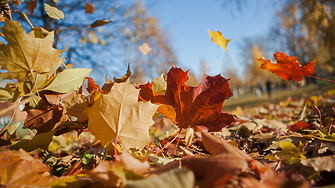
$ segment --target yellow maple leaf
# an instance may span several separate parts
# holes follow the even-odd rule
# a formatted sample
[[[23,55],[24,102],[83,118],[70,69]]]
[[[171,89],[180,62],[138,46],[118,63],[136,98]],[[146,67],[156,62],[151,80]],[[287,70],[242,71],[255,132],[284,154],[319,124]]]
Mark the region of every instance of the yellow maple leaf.
[[[218,30],[214,31],[211,31],[207,29],[207,31],[208,31],[212,42],[213,42],[218,46],[222,46],[220,47],[226,51],[228,51],[227,48],[226,48],[228,44],[231,40],[232,39],[225,39],[221,32],[217,31]]]
[[[8,42],[7,45],[3,44],[0,44],[0,64],[1,70],[7,71],[0,74],[0,77],[4,79],[17,79],[19,82],[25,79],[34,72],[41,73],[45,73],[49,72],[51,66],[59,61],[59,57],[64,50],[58,50],[52,47],[54,36],[53,32],[51,32],[44,38],[36,38],[33,31],[28,34],[26,34],[20,23],[16,21],[6,20],[4,27],[1,28],[5,39]]]
[[[115,83],[111,90],[108,94],[102,94],[100,98],[90,107],[86,107],[84,112],[88,115],[89,119],[88,126],[88,130],[104,145],[112,141],[116,138],[126,149],[139,147],[138,148],[144,147],[147,144],[149,144],[151,140],[149,136],[149,127],[155,122],[151,119],[158,107],[158,105],[147,102],[138,101],[139,90],[134,88],[134,86],[127,81],[123,83]]]
[[[299,143],[299,147],[297,147],[291,142],[278,142],[280,145],[282,149],[282,151],[277,152],[277,153],[266,156],[265,159],[274,160],[272,161],[277,161],[281,159],[286,163],[289,164],[293,164],[300,161],[302,159],[306,159],[305,155],[306,153],[303,149],[304,146],[305,145],[300,142]]]

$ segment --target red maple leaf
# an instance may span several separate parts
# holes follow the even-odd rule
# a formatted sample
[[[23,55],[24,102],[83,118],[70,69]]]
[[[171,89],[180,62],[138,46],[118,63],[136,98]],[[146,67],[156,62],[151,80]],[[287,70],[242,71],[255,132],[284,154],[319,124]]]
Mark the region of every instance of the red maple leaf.
[[[260,68],[269,70],[270,71],[274,73],[274,74],[287,81],[290,80],[297,81],[301,81],[304,77],[312,75],[315,71],[314,70],[314,66],[315,60],[310,62],[309,62],[303,66],[301,66],[299,61],[297,61],[297,57],[295,57],[289,56],[279,51],[278,52],[274,54],[274,57],[277,62],[277,64],[272,63],[271,60],[267,60],[263,58],[257,59],[261,62],[261,66]]]
[[[224,127],[235,121],[235,117],[231,114],[227,113],[222,113],[222,106],[224,101],[233,95],[229,87],[228,79],[223,78],[221,75],[211,76],[206,75],[204,76],[200,85],[196,87],[192,87],[185,84],[188,79],[187,75],[188,71],[184,72],[181,68],[177,68],[173,66],[167,74],[166,76],[167,86],[165,95],[159,95],[152,90],[152,85],[149,83],[137,87],[141,88],[139,98],[145,101],[151,101],[156,103],[164,104],[158,108],[160,112],[171,120],[180,128],[186,128],[191,127],[197,130],[199,127],[207,129],[209,131],[219,131]]]
[[[300,130],[308,129],[312,129],[313,127],[313,125],[308,123],[303,123],[303,121],[298,121],[297,123],[289,127],[288,126],[289,130],[296,132]]]

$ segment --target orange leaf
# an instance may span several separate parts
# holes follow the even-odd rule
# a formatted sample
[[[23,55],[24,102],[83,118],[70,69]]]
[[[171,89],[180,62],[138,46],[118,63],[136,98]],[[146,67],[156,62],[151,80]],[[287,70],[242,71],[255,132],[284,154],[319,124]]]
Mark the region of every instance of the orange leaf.
[[[277,62],[277,64],[272,63],[271,60],[267,60],[263,58],[259,59],[261,63],[261,69],[266,69],[274,73],[274,74],[287,81],[290,80],[296,81],[300,81],[304,78],[303,77],[312,75],[315,71],[314,70],[314,66],[315,60],[310,62],[309,62],[303,66],[301,66],[299,61],[297,61],[297,57],[295,57],[289,56],[279,51],[278,52],[274,54],[274,57]]]
[[[50,180],[56,179],[51,176],[43,175],[42,174],[51,170],[47,166],[40,161],[36,159],[30,159],[32,158],[27,159],[23,154],[29,155],[22,151],[16,152],[18,151],[7,151],[0,153],[0,187],[36,187],[41,186],[47,184]]]
[[[151,83],[146,83],[148,84],[137,86],[141,89],[139,97],[144,100],[172,106],[168,109],[164,105],[158,109],[161,113],[173,121],[180,128],[186,128],[190,127],[195,128],[199,126],[205,127],[209,131],[219,131],[224,127],[235,121],[234,116],[228,113],[222,113],[222,106],[224,101],[233,95],[229,87],[228,79],[223,78],[221,75],[213,76],[204,75],[201,84],[197,87],[192,87],[185,84],[188,79],[187,75],[188,71],[185,72],[181,69],[173,66],[167,74],[166,80],[167,82],[167,86],[165,95],[159,95],[153,91]],[[174,112],[169,112],[169,109],[176,111]]]
[[[94,80],[90,77],[86,77],[87,81],[88,81],[88,85],[87,90],[90,94],[93,90],[94,89],[98,90],[101,94],[105,94],[107,93],[103,92],[97,84],[95,84]]]

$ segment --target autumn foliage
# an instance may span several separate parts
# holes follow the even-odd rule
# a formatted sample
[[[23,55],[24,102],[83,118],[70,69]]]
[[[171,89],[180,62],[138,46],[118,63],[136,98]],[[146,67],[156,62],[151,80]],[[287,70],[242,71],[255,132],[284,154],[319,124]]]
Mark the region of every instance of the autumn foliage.
[[[58,50],[52,47],[53,33],[36,27],[27,35],[19,22],[6,19],[5,24],[1,29],[7,44],[0,43],[0,51],[1,79],[16,79],[16,84],[9,84],[0,90],[1,101],[13,101],[12,107],[0,111],[0,115],[22,103],[27,114],[23,127],[30,130],[30,134],[20,138],[15,134],[21,123],[8,124],[0,130],[0,187],[169,187],[185,188],[202,187],[286,187],[290,185],[297,187],[310,187],[317,182],[322,182],[320,174],[324,172],[334,172],[333,163],[335,135],[332,131],[334,120],[313,116],[313,110],[318,108],[307,100],[303,110],[300,103],[291,102],[291,106],[281,103],[276,107],[268,105],[262,109],[252,110],[254,114],[245,115],[241,109],[235,115],[223,111],[225,101],[233,95],[230,89],[229,80],[219,75],[214,76],[204,75],[198,87],[187,86],[188,72],[174,66],[166,73],[143,85],[130,83],[132,73],[129,66],[125,76],[108,80],[106,76],[104,85],[100,87],[89,75],[90,69],[70,68],[65,65],[65,58],[59,57],[64,50]],[[277,64],[263,58],[261,68],[266,69],[286,80],[301,81],[303,77],[313,75],[315,60],[303,66],[294,58],[278,51],[274,56]],[[213,42],[225,49],[230,39],[226,40],[220,32],[208,31]],[[62,19],[58,9],[48,6],[48,15],[56,19]],[[150,55],[151,48],[144,42],[139,48],[143,55]],[[296,114],[281,114],[289,111],[288,107],[297,108],[291,111],[301,111],[300,119],[295,118]],[[177,132],[164,131],[166,122],[177,128]],[[87,2],[85,8],[87,14],[94,13],[94,6]],[[329,114],[335,105],[323,107],[323,112]],[[286,116],[292,123],[284,123],[276,119]],[[155,132],[150,136],[149,129],[154,124]],[[162,122],[160,135],[154,134]],[[315,104],[323,102],[320,98],[314,100]],[[98,22],[90,28],[104,25]],[[324,164],[325,159],[333,161],[329,164]],[[327,121],[322,128],[321,120]],[[328,94],[328,99],[333,100],[332,95]]]
[[[167,85],[165,95],[160,95],[155,92],[151,83],[148,83],[144,85],[140,85],[141,90],[139,95],[142,100],[149,101],[163,105],[158,108],[158,110],[172,121],[180,128],[203,128],[209,131],[218,131],[230,124],[235,120],[234,116],[230,114],[222,112],[222,106],[225,100],[232,96],[229,86],[228,79],[223,78],[222,75],[212,76],[205,75],[202,80],[199,86],[195,87],[188,86],[185,84],[188,79],[187,73],[180,68],[177,68],[173,66],[166,75],[166,79]]]
[[[277,63],[275,64],[270,61],[272,60],[267,60],[263,58],[259,59],[261,63],[261,69],[266,69],[272,72],[279,77],[287,81],[290,80],[297,81],[301,81],[304,77],[309,76],[315,73],[314,68],[315,60],[308,63],[302,66],[300,64],[296,57],[289,56],[279,51],[273,55]]]

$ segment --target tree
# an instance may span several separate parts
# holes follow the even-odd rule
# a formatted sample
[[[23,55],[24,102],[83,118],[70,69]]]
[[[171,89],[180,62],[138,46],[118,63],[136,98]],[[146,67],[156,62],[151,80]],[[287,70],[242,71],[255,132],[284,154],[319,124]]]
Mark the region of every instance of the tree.
[[[148,15],[144,3],[138,2],[131,3],[122,1],[92,0],[89,3],[94,6],[95,10],[93,14],[84,14],[85,10],[86,0],[73,0],[67,1],[45,0],[31,0],[19,5],[14,3],[19,2],[13,0],[10,5],[12,10],[13,19],[19,20],[27,30],[29,27],[24,17],[19,11],[25,12],[34,26],[39,26],[49,31],[54,31],[55,35],[54,47],[60,49],[68,48],[68,50],[62,54],[67,57],[67,63],[71,63],[77,66],[94,67],[95,73],[106,74],[106,70],[112,73],[123,73],[126,69],[128,62],[132,65],[137,65],[143,75],[152,76],[153,72],[159,74],[175,61],[174,53],[169,44],[168,38],[161,29],[156,16]],[[64,19],[53,19],[46,15],[44,3],[55,7],[64,12],[65,16]],[[154,50],[150,55],[144,57],[137,48],[144,42],[148,43]],[[95,28],[86,27],[95,21],[105,18],[108,20],[112,19],[113,22],[101,27]]]

